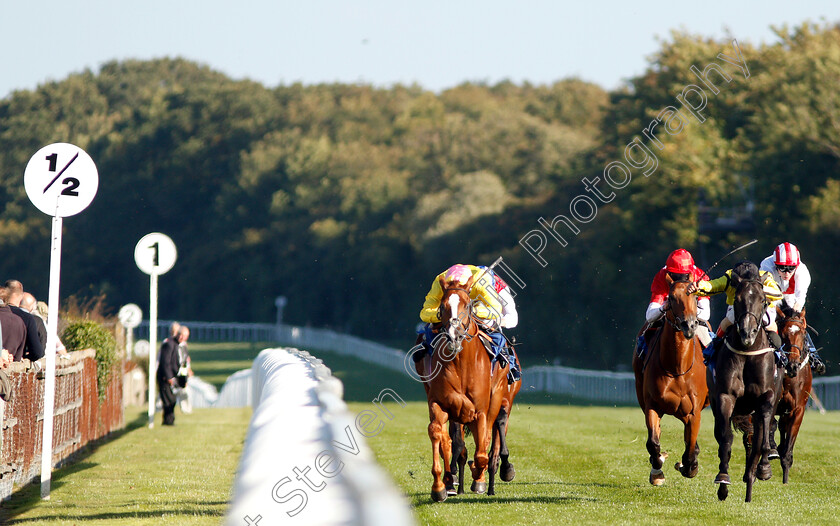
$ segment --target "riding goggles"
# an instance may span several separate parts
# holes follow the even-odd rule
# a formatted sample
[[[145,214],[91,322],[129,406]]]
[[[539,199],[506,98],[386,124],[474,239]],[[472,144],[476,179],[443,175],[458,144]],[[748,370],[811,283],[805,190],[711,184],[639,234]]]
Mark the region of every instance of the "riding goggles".
[[[793,273],[796,269],[796,266],[791,266],[777,265],[776,268],[779,272]]]

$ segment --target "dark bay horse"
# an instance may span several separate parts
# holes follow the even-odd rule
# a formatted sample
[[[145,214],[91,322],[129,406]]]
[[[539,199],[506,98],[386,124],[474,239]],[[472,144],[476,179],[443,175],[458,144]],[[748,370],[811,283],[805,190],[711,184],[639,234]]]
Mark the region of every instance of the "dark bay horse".
[[[732,270],[729,284],[735,288],[734,313],[735,323],[727,330],[723,345],[716,357],[714,368],[707,371],[712,410],[715,418],[715,437],[718,443],[719,472],[714,481],[718,486],[718,499],[726,499],[730,482],[728,471],[733,439],[733,424],[739,420],[747,420],[753,430],[751,446],[747,454],[744,480],[747,485],[745,502],[750,502],[759,464],[768,465],[770,425],[781,393],[782,383],[782,374],[776,363],[774,354],[763,326],[763,318],[768,304],[758,267],[752,262],[741,262]],[[769,472],[761,478],[769,478]]]
[[[685,449],[681,461],[674,466],[684,477],[691,478],[697,475],[699,447],[697,440],[701,419],[701,410],[709,404],[707,383],[702,354],[702,345],[695,333],[698,324],[697,311],[697,296],[685,293],[689,282],[675,282],[668,274],[665,279],[669,285],[669,308],[666,312],[664,325],[655,337],[646,356],[642,358],[634,354],[633,365],[637,397],[644,414],[648,431],[647,450],[650,456],[651,470],[649,480],[651,484],[658,486],[664,484],[665,478],[662,466],[667,454],[660,451],[660,421],[663,415],[672,415],[683,422]]]
[[[793,450],[806,409],[812,386],[812,373],[809,364],[809,355],[806,335],[807,325],[804,308],[800,313],[791,313],[787,315],[779,309],[777,321],[784,348],[788,353],[788,363],[785,370],[786,374],[782,386],[782,394],[775,412],[779,417],[780,442],[777,455],[779,456],[783,472],[783,483],[788,484],[790,466],[793,464]]]
[[[475,440],[474,460],[470,466],[473,479],[472,490],[477,493],[487,492],[486,473],[489,463],[492,427],[498,416],[507,388],[507,367],[493,369],[489,356],[480,340],[478,325],[473,316],[469,291],[475,280],[472,276],[466,285],[440,280],[443,296],[441,303],[441,330],[447,338],[437,338],[433,354],[423,360],[429,370],[438,372],[424,382],[427,394],[430,421],[428,429],[433,455],[432,474],[434,478],[431,493],[432,499],[439,502],[448,497],[447,487],[452,488],[453,478],[451,471],[452,453],[452,440],[445,427],[448,421],[468,426]]]

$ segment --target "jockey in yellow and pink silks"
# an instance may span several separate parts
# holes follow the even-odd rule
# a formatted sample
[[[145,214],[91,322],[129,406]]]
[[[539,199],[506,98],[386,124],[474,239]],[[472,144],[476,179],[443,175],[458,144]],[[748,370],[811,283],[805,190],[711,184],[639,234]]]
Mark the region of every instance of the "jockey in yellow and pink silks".
[[[473,301],[473,311],[487,334],[493,340],[493,349],[497,359],[505,363],[509,362],[512,381],[520,380],[521,374],[511,348],[509,354],[510,358],[505,357],[505,339],[500,328],[514,328],[518,323],[518,315],[512,295],[506,283],[490,269],[478,266],[458,264],[451,267],[434,278],[420,313],[420,319],[427,324],[422,332],[425,336],[425,344],[430,345],[434,335],[431,324],[440,322],[439,311],[443,295],[440,280],[466,285],[472,276],[476,280],[471,287],[469,296]]]

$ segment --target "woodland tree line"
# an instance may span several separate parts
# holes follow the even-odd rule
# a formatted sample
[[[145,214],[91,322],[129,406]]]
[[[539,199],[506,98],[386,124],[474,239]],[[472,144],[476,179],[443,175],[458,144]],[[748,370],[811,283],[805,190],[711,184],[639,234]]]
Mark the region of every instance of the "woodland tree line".
[[[552,362],[587,368],[626,369],[649,296],[650,280],[673,248],[687,247],[705,267],[736,245],[757,237],[759,242],[713,269],[713,278],[743,257],[759,261],[783,240],[798,244],[814,278],[808,301],[809,322],[820,330],[819,344],[835,372],[840,371],[836,321],[840,284],[833,273],[840,254],[840,30],[836,24],[777,29],[778,43],[759,47],[738,41],[751,76],[726,65],[733,80],[707,101],[702,124],[689,117],[679,135],[659,134],[658,169],[647,178],[638,174],[574,234],[564,229],[567,247],[548,237],[543,268],[518,242],[543,219],[569,213],[569,201],[583,192],[582,178],[603,177],[604,166],[623,157],[625,148],[687,85],[700,83],[689,67],[702,69],[722,52],[733,57],[733,42],[674,32],[651,59],[646,71],[615,92],[574,78],[548,85],[467,83],[436,94],[416,86],[288,85],[271,88],[246,80],[234,80],[203,65],[180,59],[113,62],[28,91],[18,91],[0,101],[0,267],[3,279],[16,278],[41,299],[47,297],[50,219],[30,204],[23,187],[23,172],[29,157],[43,145],[61,141],[80,145],[96,160],[100,175],[98,195],[87,210],[64,221],[62,297],[103,297],[113,310],[132,301],[147,309],[148,279],[133,263],[133,246],[146,232],[163,231],[178,245],[178,263],[161,281],[160,317],[177,319],[272,322],[275,296],[286,295],[285,322],[333,328],[409,349],[424,296],[434,276],[454,262],[491,264],[499,255],[527,286],[516,291],[521,323],[515,331],[525,364]],[[723,315],[721,303],[715,302],[712,321]]]

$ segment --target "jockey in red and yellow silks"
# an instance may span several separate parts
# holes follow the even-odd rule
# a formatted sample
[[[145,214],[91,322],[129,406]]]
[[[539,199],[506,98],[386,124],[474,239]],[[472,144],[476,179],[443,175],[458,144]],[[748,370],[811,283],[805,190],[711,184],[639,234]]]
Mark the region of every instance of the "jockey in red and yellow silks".
[[[458,264],[451,267],[434,278],[420,313],[420,319],[427,324],[422,332],[429,350],[431,342],[434,337],[431,324],[440,322],[439,311],[443,295],[440,280],[466,285],[470,278],[474,278],[474,282],[469,292],[470,299],[474,300],[472,307],[474,315],[480,319],[484,330],[493,342],[494,353],[499,361],[510,364],[510,381],[516,381],[522,378],[512,348],[505,354],[505,338],[501,331],[501,327],[515,327],[518,322],[518,316],[512,296],[505,282],[493,273],[492,269],[471,265]]]

